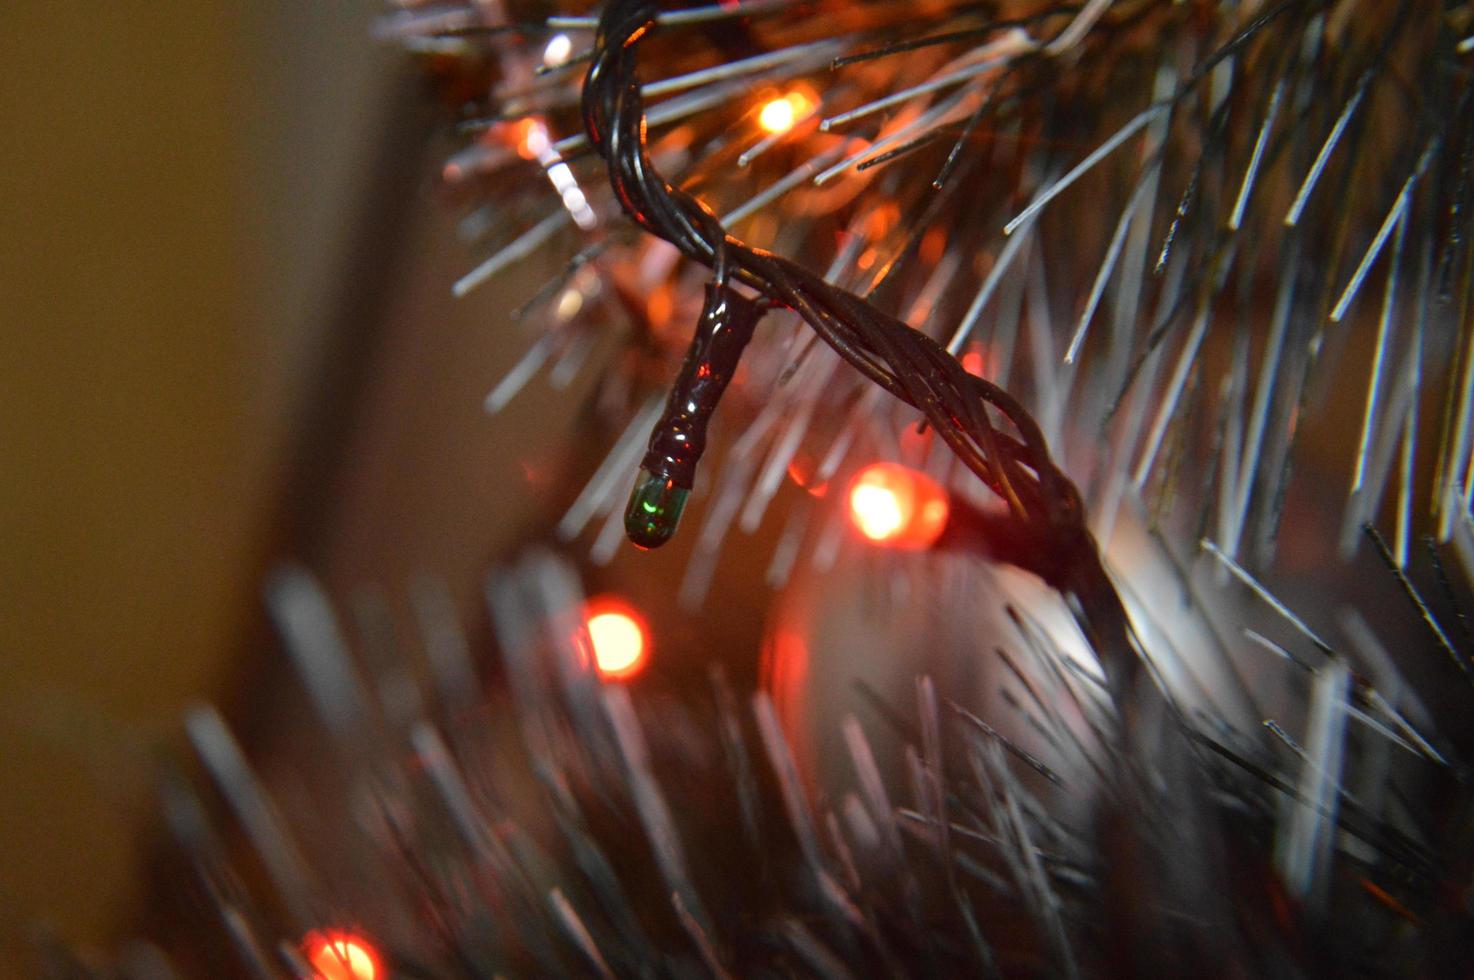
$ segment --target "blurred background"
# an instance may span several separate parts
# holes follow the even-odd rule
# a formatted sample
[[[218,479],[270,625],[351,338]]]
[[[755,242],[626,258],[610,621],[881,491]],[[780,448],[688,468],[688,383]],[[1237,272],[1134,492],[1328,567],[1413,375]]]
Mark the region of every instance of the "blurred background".
[[[501,508],[454,535],[419,535],[412,515],[394,512],[408,472],[417,471],[422,496],[455,492],[470,511],[486,502],[463,494],[473,479],[495,496],[492,473],[466,474],[463,467],[498,457],[456,440],[494,437],[478,415],[484,388],[518,351],[498,342],[494,300],[464,303],[444,322],[455,242],[435,222],[426,141],[429,108],[398,54],[369,36],[376,5],[366,0],[98,4],[19,2],[0,8],[0,46],[8,82],[0,88],[0,321],[5,325],[0,377],[0,773],[0,975],[31,975],[33,940],[48,933],[86,948],[105,948],[133,929],[150,887],[154,764],[179,752],[181,712],[199,698],[223,698],[236,712],[275,676],[258,610],[262,573],[272,558],[293,554],[347,582],[376,557],[338,534],[338,563],[320,559],[336,525],[389,526],[427,550],[399,555],[406,566],[436,567],[437,548],[455,552],[468,569],[496,546]],[[348,410],[379,353],[402,343],[391,324],[427,295],[435,298],[423,321],[481,339],[494,361],[462,371],[462,387],[439,385],[448,403],[465,404],[438,446],[361,436],[355,450]],[[386,271],[421,244],[424,276],[391,292]],[[394,391],[375,418],[399,417],[398,396],[434,413],[415,392]]]
[[[531,343],[508,315],[559,267],[556,257],[533,258],[461,301],[449,286],[479,259],[455,234],[457,211],[436,177],[448,140],[432,88],[400,50],[374,39],[372,0],[219,2],[170,6],[21,2],[0,8],[0,47],[11,81],[0,90],[0,309],[5,331],[0,379],[0,803],[0,976],[34,976],[47,943],[111,958],[128,935],[167,935],[192,897],[166,866],[171,849],[157,819],[158,773],[189,765],[181,730],[184,711],[203,699],[221,704],[268,782],[297,751],[302,697],[263,613],[262,584],[283,559],[310,567],[356,626],[413,624],[406,591],[425,574],[444,586],[474,638],[486,636],[482,575],[566,507],[601,457],[609,436],[585,408],[593,377],[577,377],[561,392],[538,378],[493,420],[482,401]],[[703,614],[702,634],[744,651],[750,680],[763,617],[753,614],[769,549],[757,546],[723,565],[727,601]],[[659,609],[691,546],[680,541],[629,575],[629,549],[586,584],[620,580],[676,645],[712,646]]]

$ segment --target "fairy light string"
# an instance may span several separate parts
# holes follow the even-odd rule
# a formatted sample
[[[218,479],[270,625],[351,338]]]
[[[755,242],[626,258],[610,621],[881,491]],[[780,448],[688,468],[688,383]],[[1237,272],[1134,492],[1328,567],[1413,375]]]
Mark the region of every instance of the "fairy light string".
[[[745,297],[721,283],[708,284],[705,301],[689,351],[671,391],[664,412],[655,427],[626,512],[625,528],[631,541],[643,549],[663,545],[674,533],[689,492],[693,487],[697,463],[704,452],[710,415],[733,377],[742,354],[767,305]]]
[[[756,322],[755,302],[791,308],[845,361],[895,397],[919,410],[961,461],[1005,503],[1010,519],[998,523],[1005,540],[996,543],[996,554],[1037,575],[1066,596],[1103,661],[1119,703],[1134,686],[1138,663],[1125,610],[1101,563],[1078,490],[1052,460],[1039,425],[1014,397],[988,380],[971,375],[940,344],[862,299],[783,257],[749,246],[726,232],[718,218],[693,197],[666,181],[648,157],[645,141],[646,114],[637,70],[639,45],[657,28],[657,9],[647,0],[611,0],[601,14],[580,105],[589,145],[605,162],[619,206],[638,226],[674,245],[685,257],[710,267],[715,277],[686,366],[692,372],[735,368],[735,358],[711,358],[711,338],[730,330],[738,336]],[[684,369],[664,416],[656,425],[644,471],[636,485],[626,523],[637,545],[659,545],[675,530],[669,510],[679,511],[699,457],[674,438],[690,425],[703,431],[725,385],[712,386],[698,404],[681,399],[688,370]],[[636,511],[648,503],[661,519],[655,528]],[[757,291],[759,301],[743,300],[737,285]],[[996,426],[990,412],[1000,413],[1013,431]]]

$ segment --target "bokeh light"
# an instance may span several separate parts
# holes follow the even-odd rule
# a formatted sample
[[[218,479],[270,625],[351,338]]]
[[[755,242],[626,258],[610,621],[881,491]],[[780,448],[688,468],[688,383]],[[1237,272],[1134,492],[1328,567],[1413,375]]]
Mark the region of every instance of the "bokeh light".
[[[551,38],[545,48],[543,56],[544,64],[550,68],[560,67],[568,61],[572,53],[573,43],[568,34],[558,33]]]
[[[759,111],[758,120],[760,127],[769,134],[782,134],[792,129],[795,124],[810,113],[814,106],[814,101],[807,93],[795,90],[768,100]]]
[[[934,480],[923,473],[895,463],[882,462],[869,465],[860,472],[851,485],[849,503],[851,521],[863,536],[873,542],[902,550],[925,550],[933,545],[946,525],[950,510],[946,491]]]
[[[527,117],[516,123],[512,128],[512,139],[518,155],[527,160],[537,159],[550,150],[551,142],[546,125],[541,121],[532,117]]]
[[[634,607],[618,597],[604,596],[590,600],[585,607],[585,627],[592,650],[592,661],[600,677],[611,680],[623,680],[634,676],[644,669],[649,659],[649,631],[644,619]]]
[[[362,937],[349,932],[336,931],[316,932],[307,935],[303,945],[307,958],[314,971],[314,980],[376,980],[386,975],[381,968],[380,958],[371,943]]]

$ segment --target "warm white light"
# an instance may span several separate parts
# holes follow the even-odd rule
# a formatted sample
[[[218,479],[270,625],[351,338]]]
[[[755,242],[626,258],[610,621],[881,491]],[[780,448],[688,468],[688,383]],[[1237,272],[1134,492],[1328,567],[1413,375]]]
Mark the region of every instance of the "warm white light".
[[[590,601],[585,610],[585,626],[592,649],[594,666],[600,675],[606,679],[619,680],[633,676],[644,668],[648,659],[647,629],[642,618],[631,606],[612,596]]]
[[[559,160],[555,152],[550,150],[541,160],[546,168],[547,175],[576,224],[584,230],[592,229],[596,222],[596,217],[569,166]]]
[[[950,509],[946,493],[934,480],[922,473],[894,463],[875,463],[862,470],[851,486],[849,497],[850,515],[853,523],[863,536],[873,542],[904,550],[920,550],[932,547],[948,521]]]
[[[890,488],[871,485],[857,485],[851,492],[850,502],[855,524],[864,535],[871,540],[882,541],[892,537],[905,525],[905,518],[897,494]]]
[[[802,118],[807,115],[813,106],[812,98],[801,92],[795,91],[774,98],[765,103],[759,112],[758,121],[762,129],[771,134],[779,134],[787,132]]]
[[[570,286],[560,294],[556,304],[556,316],[563,321],[569,320],[573,317],[582,309],[584,298],[582,291]]]
[[[572,52],[572,40],[567,34],[559,33],[551,38],[545,48],[543,55],[544,64],[550,68],[560,67],[567,62]]]

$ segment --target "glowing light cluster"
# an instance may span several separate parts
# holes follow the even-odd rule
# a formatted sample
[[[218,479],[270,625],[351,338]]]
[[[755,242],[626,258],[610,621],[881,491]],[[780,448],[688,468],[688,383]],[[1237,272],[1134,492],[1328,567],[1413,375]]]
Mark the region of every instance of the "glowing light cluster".
[[[310,933],[303,942],[304,952],[313,970],[313,980],[376,980],[385,976],[378,953],[367,940],[350,932],[334,930],[334,931]]]
[[[608,680],[622,680],[632,677],[642,671],[648,662],[649,644],[649,632],[643,616],[624,600],[611,596],[604,596],[590,600],[585,607],[584,623],[592,655],[593,664],[600,676]]]
[[[794,90],[783,95],[775,97],[766,102],[759,111],[758,118],[759,126],[766,132],[774,135],[786,133],[814,109],[814,100],[805,92]]]
[[[551,152],[540,159],[546,168],[547,175],[576,224],[583,230],[592,229],[598,221],[569,166],[559,160],[555,152]]]
[[[516,140],[517,153],[525,159],[535,159],[541,164],[564,206],[578,226],[584,230],[591,230],[597,223],[597,217],[568,165],[564,162],[554,146],[546,125],[536,119],[528,118],[519,124]]]
[[[551,150],[551,142],[546,126],[540,121],[531,117],[519,120],[514,129],[514,141],[519,157],[530,160],[537,159]]]
[[[950,509],[946,492],[938,483],[922,473],[894,463],[873,463],[861,471],[851,485],[848,499],[852,523],[864,537],[875,543],[902,550],[923,550],[931,547],[939,537],[948,520]]]

